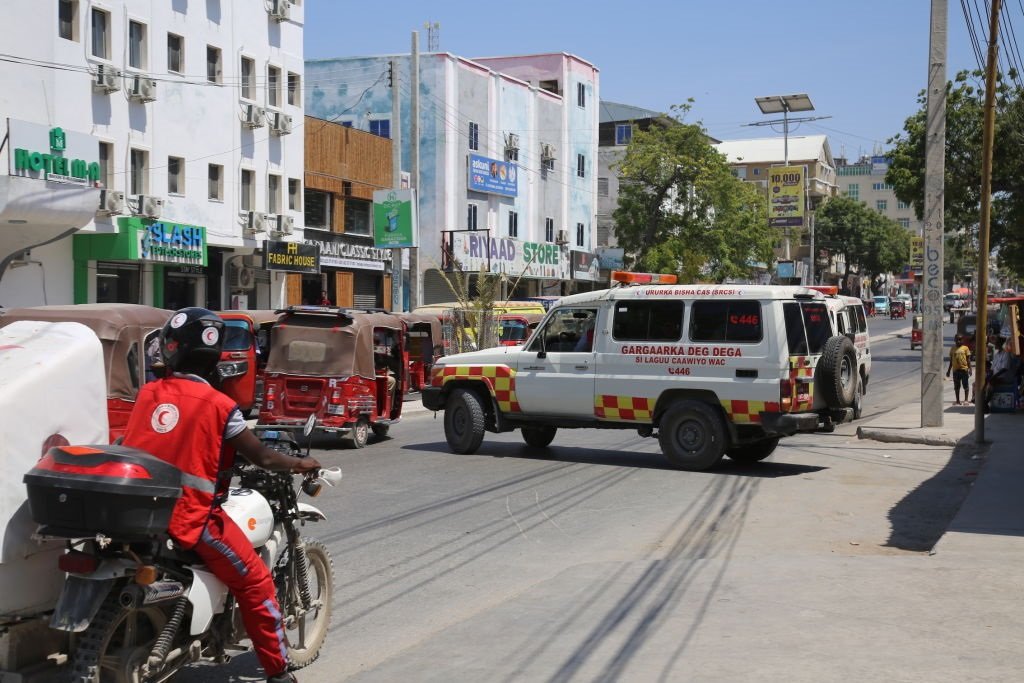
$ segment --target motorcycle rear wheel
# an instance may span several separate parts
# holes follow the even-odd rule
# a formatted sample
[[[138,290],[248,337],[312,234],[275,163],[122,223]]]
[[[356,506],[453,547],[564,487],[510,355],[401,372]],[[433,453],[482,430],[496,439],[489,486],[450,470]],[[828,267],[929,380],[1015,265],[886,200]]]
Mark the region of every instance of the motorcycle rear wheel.
[[[315,539],[304,539],[308,570],[311,601],[320,603],[319,607],[312,608],[300,617],[301,599],[299,587],[290,576],[286,581],[285,590],[278,596],[285,623],[285,634],[288,645],[289,668],[294,669],[304,668],[316,660],[327,636],[332,614],[333,584],[333,561],[325,545]]]
[[[142,679],[141,670],[147,660],[156,639],[167,620],[167,615],[158,607],[151,607],[126,609],[120,605],[118,591],[111,591],[86,630],[82,634],[72,659],[70,681],[74,683],[129,683]]]

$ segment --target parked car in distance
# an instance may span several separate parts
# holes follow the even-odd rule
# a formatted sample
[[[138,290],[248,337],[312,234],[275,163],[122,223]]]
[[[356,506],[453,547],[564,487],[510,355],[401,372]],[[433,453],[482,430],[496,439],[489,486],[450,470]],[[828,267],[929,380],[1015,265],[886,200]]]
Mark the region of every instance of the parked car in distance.
[[[875,296],[873,298],[875,313],[877,315],[889,315],[889,306],[890,300],[888,296]]]
[[[958,293],[949,293],[943,296],[943,311],[948,312],[954,308],[959,308],[964,307],[965,303]]]

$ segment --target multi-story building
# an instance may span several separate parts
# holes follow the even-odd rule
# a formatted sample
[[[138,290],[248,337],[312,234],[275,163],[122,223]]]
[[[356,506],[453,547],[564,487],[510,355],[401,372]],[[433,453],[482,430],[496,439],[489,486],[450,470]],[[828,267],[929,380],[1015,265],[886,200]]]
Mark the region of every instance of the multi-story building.
[[[898,223],[914,235],[922,235],[923,221],[918,220],[912,205],[897,199],[892,185],[886,182],[885,177],[889,167],[889,162],[886,156],[877,155],[869,157],[865,156],[853,163],[848,163],[847,159],[840,157],[836,159],[836,169],[838,189],[840,194],[864,203],[870,208]]]
[[[413,181],[419,196],[418,301],[425,304],[453,300],[453,296],[440,270],[455,266],[472,273],[483,269],[508,275],[507,295],[561,294],[577,288],[590,288],[597,275],[592,266],[596,209],[599,69],[577,56],[561,53],[470,60],[450,53],[427,53],[419,56],[418,178]],[[409,54],[388,56],[328,59],[306,62],[306,107],[308,114],[389,137],[392,129],[392,94],[387,82],[388,65],[394,62],[399,86],[402,169],[410,170],[411,75]]]
[[[0,153],[0,304],[5,306],[83,302],[134,302],[173,308],[192,304],[224,308],[232,301],[252,307],[277,305],[283,276],[256,269],[254,252],[268,235],[294,240],[302,233],[303,138],[291,128],[302,121],[303,4],[241,0],[154,3],[142,0],[107,0],[95,3],[78,0],[11,0],[0,30],[0,41],[9,57],[0,66],[0,110],[7,140]]]

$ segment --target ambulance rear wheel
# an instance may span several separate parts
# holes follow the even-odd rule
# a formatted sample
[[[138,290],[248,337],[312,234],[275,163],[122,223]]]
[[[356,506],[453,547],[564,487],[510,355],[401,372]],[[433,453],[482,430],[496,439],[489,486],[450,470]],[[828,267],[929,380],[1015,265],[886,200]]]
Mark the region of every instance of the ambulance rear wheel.
[[[754,442],[730,447],[727,451],[727,455],[733,460],[740,463],[752,463],[761,461],[770,456],[779,444],[779,437],[772,437]]]
[[[529,446],[535,448],[546,448],[553,440],[557,431],[557,427],[545,426],[534,426],[532,427],[523,427],[521,430],[523,440]]]
[[[485,413],[480,398],[472,391],[465,389],[454,389],[447,401],[445,407],[444,426],[446,441],[453,452],[459,454],[471,454],[476,452],[483,440],[485,428]]]
[[[661,417],[658,434],[659,441],[662,452],[673,465],[681,469],[695,471],[707,470],[717,464],[724,455],[726,446],[726,429],[721,416],[713,407],[699,401],[685,400],[672,404]]]

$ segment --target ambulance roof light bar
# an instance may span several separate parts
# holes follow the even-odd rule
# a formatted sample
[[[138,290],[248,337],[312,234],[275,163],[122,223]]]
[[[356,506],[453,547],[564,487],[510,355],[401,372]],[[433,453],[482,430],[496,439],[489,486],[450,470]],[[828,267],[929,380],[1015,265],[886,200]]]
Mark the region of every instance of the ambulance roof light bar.
[[[662,285],[677,284],[678,280],[677,275],[650,273],[638,273],[623,271],[612,271],[610,279],[614,282],[625,284],[658,284]]]
[[[839,290],[838,286],[832,285],[807,285],[806,288],[820,292],[826,295],[834,296],[838,295]]]

